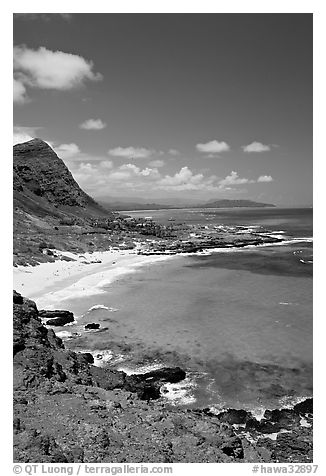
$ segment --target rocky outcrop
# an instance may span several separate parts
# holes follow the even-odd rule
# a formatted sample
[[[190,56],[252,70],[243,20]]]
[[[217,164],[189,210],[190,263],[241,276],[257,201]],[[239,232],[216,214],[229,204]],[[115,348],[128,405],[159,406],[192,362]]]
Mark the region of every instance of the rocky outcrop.
[[[309,399],[297,405],[295,409],[266,411],[263,419],[259,423],[248,411],[231,409],[217,415],[208,409],[200,410],[174,409],[164,405],[160,397],[160,386],[165,382],[177,382],[185,378],[185,372],[179,368],[165,368],[138,375],[130,375],[108,368],[100,368],[92,365],[94,359],[90,353],[79,354],[65,349],[61,339],[43,325],[35,303],[14,292],[13,336],[14,358],[14,461],[28,463],[54,462],[71,463],[131,462],[135,463],[148,462],[158,463],[193,462],[312,462],[312,420],[311,415],[312,403]],[[270,429],[279,430],[275,441],[266,437],[271,433]],[[303,429],[300,424],[303,414],[308,422]],[[281,432],[287,427],[287,433]]]
[[[86,330],[98,329],[100,328],[100,324],[98,323],[89,323],[84,326]]]
[[[14,364],[24,376],[24,382],[29,382],[33,385],[41,385],[45,379],[76,384],[97,386],[107,390],[118,388],[123,388],[127,391],[137,393],[140,398],[147,400],[161,397],[160,388],[164,382],[175,382],[184,378],[185,372],[179,368],[162,369],[140,375],[127,376],[124,372],[91,366],[94,361],[92,355],[88,353],[81,354],[65,349],[61,339],[55,336],[53,331],[43,326],[41,320],[48,317],[59,316],[54,319],[46,320],[47,325],[52,321],[61,323],[51,325],[63,325],[63,322],[71,322],[73,316],[72,312],[61,310],[48,311],[43,309],[39,312],[34,302],[24,298],[14,290],[14,357]],[[95,328],[99,327],[98,323]]]
[[[74,316],[72,312],[64,310],[40,310],[39,312],[39,316],[43,319],[47,319],[46,324],[46,325],[55,326],[63,326],[68,323],[70,323],[74,321]]]
[[[293,408],[296,413],[304,415],[307,414],[312,414],[313,412],[313,399],[311,398],[309,398],[305,400],[304,401],[297,404]]]

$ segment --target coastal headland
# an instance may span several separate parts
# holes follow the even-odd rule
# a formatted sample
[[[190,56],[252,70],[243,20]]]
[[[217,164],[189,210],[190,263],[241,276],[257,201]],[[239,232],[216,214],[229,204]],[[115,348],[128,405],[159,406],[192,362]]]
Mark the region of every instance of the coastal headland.
[[[189,225],[173,222],[163,226],[148,218],[133,218],[105,210],[80,189],[67,168],[49,145],[38,139],[14,146],[14,342],[14,462],[202,462],[312,462],[312,399],[307,399],[290,408],[266,410],[262,418],[258,420],[250,411],[226,408],[220,412],[204,409],[184,409],[167,405],[162,394],[162,385],[184,381],[189,369],[177,367],[162,368],[149,372],[128,375],[107,365],[99,367],[90,353],[79,353],[66,349],[63,342],[53,331],[56,325],[68,325],[74,317],[64,303],[69,298],[104,292],[105,286],[141,266],[182,254],[210,253],[215,250],[282,244],[284,237],[266,228],[260,227],[209,225]]]

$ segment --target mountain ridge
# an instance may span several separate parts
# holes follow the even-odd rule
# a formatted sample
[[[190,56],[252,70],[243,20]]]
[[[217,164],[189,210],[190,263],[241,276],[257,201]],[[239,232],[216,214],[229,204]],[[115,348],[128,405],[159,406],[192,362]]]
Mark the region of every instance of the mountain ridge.
[[[260,208],[275,207],[275,205],[250,200],[218,199],[198,204],[181,205],[172,205],[156,203],[156,202],[150,203],[126,202],[122,201],[108,202],[101,200],[100,203],[103,207],[109,210],[123,211],[142,210],[176,209],[217,208]]]

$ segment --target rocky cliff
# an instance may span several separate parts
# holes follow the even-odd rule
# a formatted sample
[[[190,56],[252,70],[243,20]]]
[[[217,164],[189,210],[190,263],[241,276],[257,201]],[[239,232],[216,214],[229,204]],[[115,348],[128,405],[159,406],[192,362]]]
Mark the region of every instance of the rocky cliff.
[[[54,208],[68,212],[70,207],[76,207],[70,210],[78,214],[78,209],[82,209],[85,215],[90,214],[109,215],[106,211],[81,189],[64,163],[47,143],[40,139],[34,139],[21,144],[14,145],[13,166],[14,203],[18,205],[28,212],[33,201],[35,205],[32,212],[42,214],[42,208],[44,207],[50,210]]]
[[[14,264],[35,264],[39,262],[51,260],[53,255],[47,255],[44,250],[51,248],[81,252],[93,249],[108,249],[111,243],[106,231],[111,223],[117,219],[117,214],[108,211],[103,208],[81,189],[64,163],[47,143],[38,138],[27,142],[15,145],[13,149],[13,160],[14,260]],[[118,218],[121,223],[123,218]]]

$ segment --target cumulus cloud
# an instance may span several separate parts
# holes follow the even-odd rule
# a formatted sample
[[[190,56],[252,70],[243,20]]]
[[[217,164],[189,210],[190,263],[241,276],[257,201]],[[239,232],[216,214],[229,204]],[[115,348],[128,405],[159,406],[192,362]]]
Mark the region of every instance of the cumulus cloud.
[[[237,172],[233,171],[230,174],[223,179],[219,181],[220,188],[221,187],[225,187],[235,185],[240,185],[248,183],[252,183],[255,182],[246,178],[240,178]]]
[[[36,130],[40,128],[38,127],[34,127],[18,126],[18,125],[13,127],[13,145],[21,143],[26,142],[35,138],[37,134],[36,135]]]
[[[86,130],[101,130],[105,128],[106,128],[107,124],[100,119],[88,119],[79,125],[79,128]]]
[[[108,151],[109,155],[116,157],[119,157],[131,159],[146,158],[150,157],[153,153],[154,152],[150,150],[145,148],[125,147],[118,147],[111,149]]]
[[[80,56],[60,51],[51,51],[44,47],[34,50],[23,45],[14,47],[14,98],[16,102],[26,101],[26,87],[45,89],[64,90],[68,90],[82,85],[86,80],[93,81],[97,81],[102,79],[102,74],[93,72],[93,63]]]
[[[212,141],[205,143],[198,143],[196,146],[197,150],[202,153],[212,154],[216,154],[222,152],[230,150],[230,147],[226,142],[222,141],[220,142],[216,140],[212,140]]]
[[[94,193],[98,196],[106,194],[109,186],[110,192],[116,192],[128,190],[133,191],[147,191],[152,189],[161,176],[158,169],[146,167],[142,169],[134,164],[128,163],[115,168],[111,161],[104,161],[97,163],[80,163],[76,166],[75,162],[72,172],[76,180],[88,191]]]
[[[156,168],[151,168],[147,167],[143,169],[140,168],[133,164],[124,164],[118,168],[121,171],[126,171],[129,175],[130,178],[132,175],[146,177],[155,178],[159,178],[160,174]]]
[[[153,160],[149,162],[149,165],[152,167],[160,168],[164,166],[165,164],[165,162],[164,161],[160,159],[155,159],[157,160]]]
[[[159,190],[181,193],[194,192],[203,194],[208,193],[239,193],[243,191],[239,185],[273,181],[270,176],[262,175],[256,180],[240,177],[238,173],[233,171],[223,179],[214,175],[207,175],[207,171],[194,172],[187,166],[182,167],[173,174],[162,174],[159,169],[163,161],[159,160],[153,160],[146,166],[142,167],[130,162],[117,165],[112,161],[102,157],[90,156],[80,150],[76,143],[56,145],[55,149],[59,156],[65,160],[78,183],[90,194],[99,197],[107,195],[108,191],[112,194],[122,195],[138,193],[142,193],[154,196]]]
[[[257,182],[272,182],[273,180],[272,176],[268,175],[262,175],[264,176],[260,176],[257,180]]]
[[[160,189],[167,190],[181,191],[186,190],[211,190],[215,188],[214,183],[216,179],[216,176],[204,177],[203,173],[194,174],[188,166],[183,166],[178,173],[177,171],[173,176],[167,175],[157,182],[156,186]]]
[[[81,153],[81,152],[78,146],[74,143],[69,143],[71,144],[62,144],[58,146],[55,146],[54,149],[58,156],[62,159],[68,159],[73,157],[76,155]]]
[[[109,160],[104,160],[99,163],[99,166],[105,169],[112,169],[113,167],[113,162]]]
[[[247,153],[259,153],[272,150],[270,149],[272,148],[268,145],[265,145],[259,142],[255,141],[248,145],[242,146],[243,151]]]

